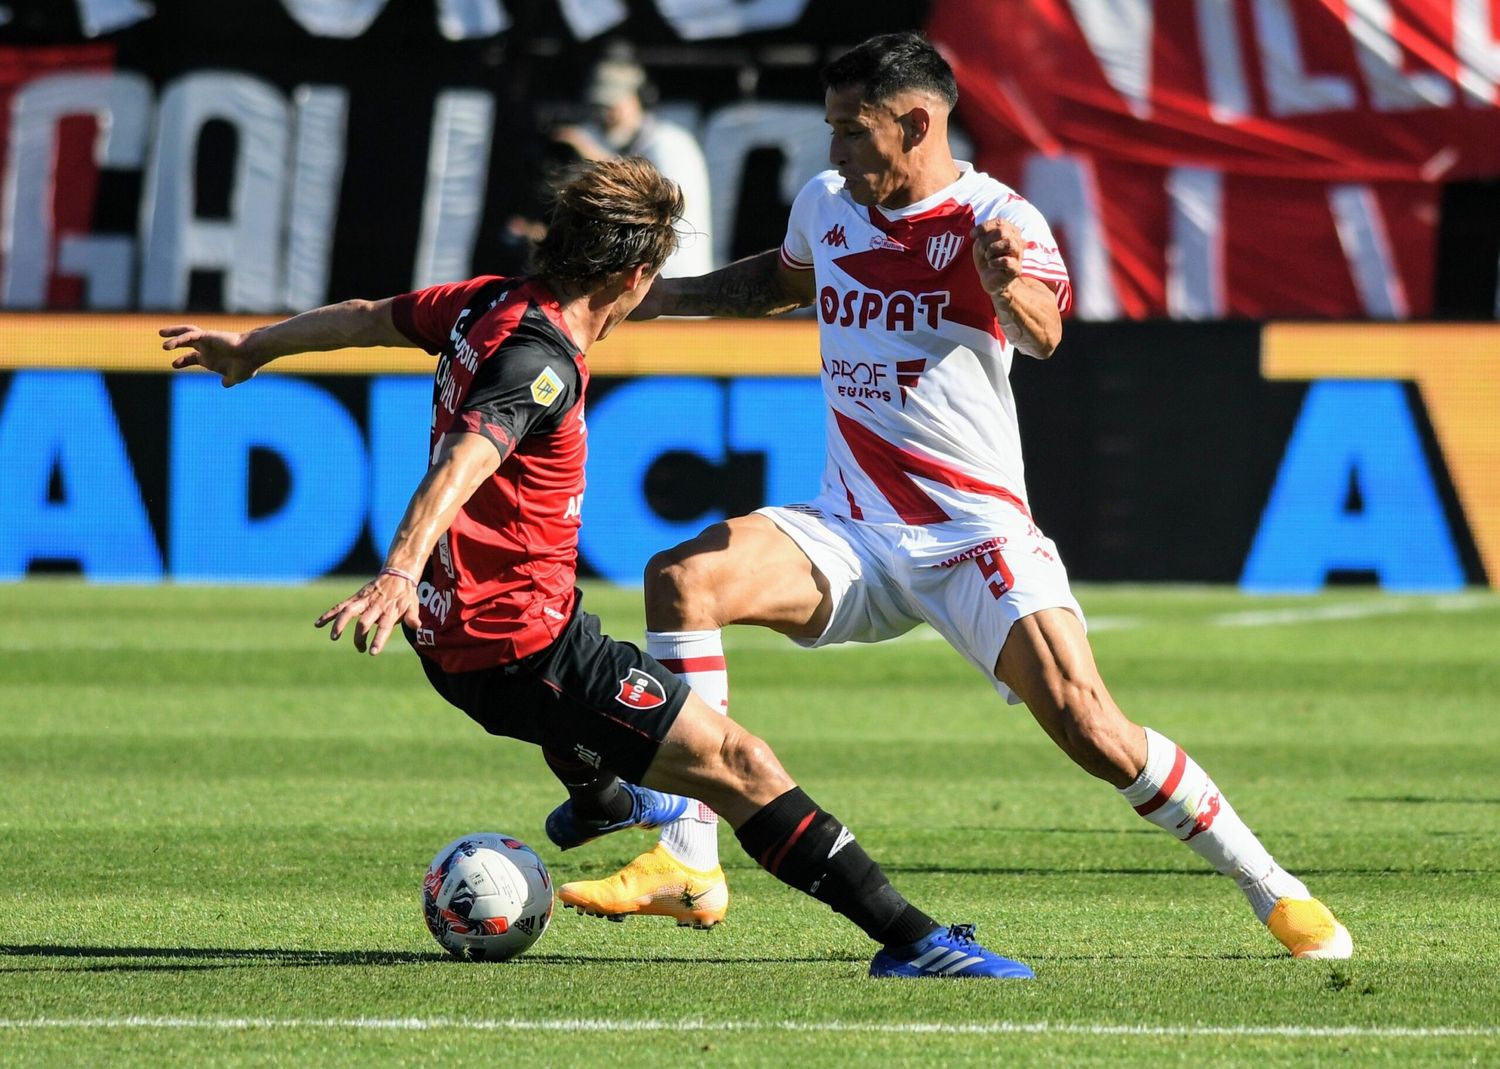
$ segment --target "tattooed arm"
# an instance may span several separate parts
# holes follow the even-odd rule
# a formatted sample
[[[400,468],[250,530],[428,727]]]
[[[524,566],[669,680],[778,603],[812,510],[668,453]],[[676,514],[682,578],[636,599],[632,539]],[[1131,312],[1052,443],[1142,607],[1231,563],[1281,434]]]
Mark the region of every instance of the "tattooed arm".
[[[661,315],[755,318],[781,314],[812,303],[815,292],[813,270],[790,270],[782,264],[778,250],[773,249],[738,261],[709,274],[693,277],[658,279],[640,306],[630,315],[631,320],[649,319]]]

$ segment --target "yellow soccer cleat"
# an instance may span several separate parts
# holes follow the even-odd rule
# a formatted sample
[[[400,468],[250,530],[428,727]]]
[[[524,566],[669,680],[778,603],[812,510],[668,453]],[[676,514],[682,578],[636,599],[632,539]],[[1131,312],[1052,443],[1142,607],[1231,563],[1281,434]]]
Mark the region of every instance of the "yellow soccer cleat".
[[[1275,937],[1298,959],[1349,959],[1353,953],[1353,942],[1349,932],[1319,900],[1283,898],[1277,901],[1266,921],[1267,926]]]
[[[710,929],[724,919],[729,901],[727,883],[721,867],[706,872],[687,868],[659,844],[606,879],[568,883],[559,888],[558,895],[564,905],[580,913],[620,921],[631,915],[673,917],[678,926]]]

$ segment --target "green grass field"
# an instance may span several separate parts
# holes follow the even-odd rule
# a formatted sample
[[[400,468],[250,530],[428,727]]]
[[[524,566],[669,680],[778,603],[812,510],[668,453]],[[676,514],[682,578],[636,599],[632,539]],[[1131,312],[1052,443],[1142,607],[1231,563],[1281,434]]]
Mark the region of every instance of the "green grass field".
[[[923,633],[886,646],[807,653],[761,631],[730,632],[734,715],[768,739],[812,795],[847,821],[908,896],[944,921],[976,921],[983,941],[1036,966],[1035,983],[870,981],[863,972],[872,947],[855,928],[757,870],[720,829],[734,899],[727,924],[704,934],[646,918],[617,926],[563,912],[529,955],[503,966],[449,961],[426,934],[418,907],[420,875],[438,846],[464,832],[502,829],[536,845],[558,882],[609,872],[652,840],[632,831],[562,856],[544,838],[541,821],[560,795],[534,749],[487,736],[431,693],[405,644],[372,661],[314,631],[310,620],[354,583],[286,589],[106,588],[42,581],[0,587],[0,1065],[721,1065],[1363,1065],[1500,1063],[1500,599],[1488,593],[1402,600],[1349,589],[1310,599],[1247,599],[1225,589],[1085,588],[1101,666],[1122,706],[1193,752],[1285,865],[1302,876],[1354,932],[1358,957],[1342,964],[1286,961],[1231,884],[1065,761],[1020,708],[1006,708],[952,650]],[[619,637],[640,635],[639,593],[591,586],[586,602]]]

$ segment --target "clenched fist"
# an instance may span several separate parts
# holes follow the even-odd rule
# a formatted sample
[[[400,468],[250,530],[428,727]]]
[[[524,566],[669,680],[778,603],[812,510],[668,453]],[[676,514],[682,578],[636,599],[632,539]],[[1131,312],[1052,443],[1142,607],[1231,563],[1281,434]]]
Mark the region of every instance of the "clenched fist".
[[[984,289],[993,297],[1000,296],[1013,281],[1021,276],[1023,254],[1027,243],[1018,227],[1007,220],[991,219],[979,225],[972,231],[974,260]]]

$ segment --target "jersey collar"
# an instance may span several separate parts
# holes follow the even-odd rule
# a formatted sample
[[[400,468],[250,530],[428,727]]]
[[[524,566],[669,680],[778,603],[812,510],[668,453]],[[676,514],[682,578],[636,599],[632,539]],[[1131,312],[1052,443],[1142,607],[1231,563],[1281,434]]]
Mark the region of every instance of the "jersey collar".
[[[576,354],[581,354],[582,350],[574,339],[563,316],[560,301],[546,284],[539,277],[527,275],[525,279],[524,287],[528,297],[551,323],[557,328],[563,337]]]
[[[870,210],[872,221],[876,221],[878,216],[889,222],[905,221],[910,222],[944,207],[950,201],[960,201],[967,183],[971,182],[975,174],[972,163],[961,160],[954,160],[960,173],[954,182],[923,199],[899,209],[891,209],[878,205],[872,206]]]

